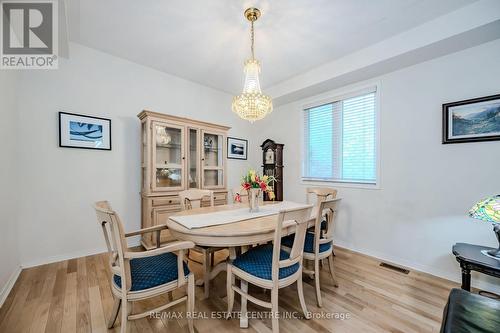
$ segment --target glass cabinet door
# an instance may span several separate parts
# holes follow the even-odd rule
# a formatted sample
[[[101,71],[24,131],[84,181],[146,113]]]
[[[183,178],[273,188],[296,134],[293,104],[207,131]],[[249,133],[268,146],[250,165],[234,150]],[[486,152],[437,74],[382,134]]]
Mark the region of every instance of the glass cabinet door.
[[[187,162],[188,172],[188,188],[200,188],[199,173],[199,148],[198,144],[199,140],[199,132],[197,129],[189,128],[187,148],[188,146],[189,148],[187,156],[188,160]]]
[[[155,180],[153,183],[153,190],[165,190],[182,189],[184,184],[183,173],[183,152],[184,138],[183,127],[162,123],[153,122],[153,155],[154,167],[153,176]]]
[[[203,150],[202,159],[202,166],[203,188],[217,188],[224,187],[224,176],[223,172],[224,164],[224,135],[217,133],[203,132],[202,135],[202,142],[201,142]]]

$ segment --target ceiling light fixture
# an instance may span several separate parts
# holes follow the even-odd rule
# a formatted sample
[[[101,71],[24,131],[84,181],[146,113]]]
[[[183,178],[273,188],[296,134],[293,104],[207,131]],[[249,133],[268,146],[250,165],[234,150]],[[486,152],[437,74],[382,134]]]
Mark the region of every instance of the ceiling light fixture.
[[[232,104],[232,110],[241,118],[253,122],[262,119],[273,110],[272,100],[270,96],[263,94],[261,91],[259,79],[260,67],[260,62],[254,57],[254,23],[261,15],[259,9],[255,8],[249,8],[245,10],[244,15],[251,24],[251,59],[245,61],[244,66],[245,80],[242,94],[234,97]]]

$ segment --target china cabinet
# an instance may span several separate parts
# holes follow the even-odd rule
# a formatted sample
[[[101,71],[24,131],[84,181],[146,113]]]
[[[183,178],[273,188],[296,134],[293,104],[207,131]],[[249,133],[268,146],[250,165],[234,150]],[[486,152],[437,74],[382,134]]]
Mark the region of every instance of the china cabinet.
[[[227,203],[226,175],[226,138],[229,127],[150,111],[142,111],[138,116],[141,121],[142,134],[141,159],[142,187],[141,195],[142,199],[142,227],[145,228],[166,223],[169,215],[181,210],[179,191],[192,188],[209,189],[214,191],[214,199],[215,205],[222,205]],[[142,239],[142,245],[149,250],[156,245],[156,235],[150,234],[145,234]],[[162,243],[172,240],[168,230],[163,230],[160,237]]]

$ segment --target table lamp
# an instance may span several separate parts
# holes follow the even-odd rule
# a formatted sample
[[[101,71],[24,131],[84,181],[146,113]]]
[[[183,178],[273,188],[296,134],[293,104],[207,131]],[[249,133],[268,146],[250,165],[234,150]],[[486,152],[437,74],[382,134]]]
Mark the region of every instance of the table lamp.
[[[487,254],[500,259],[500,195],[496,195],[484,199],[475,204],[469,211],[469,216],[473,218],[493,223],[494,227],[493,229],[495,233],[499,243],[499,248],[497,249],[487,251]]]

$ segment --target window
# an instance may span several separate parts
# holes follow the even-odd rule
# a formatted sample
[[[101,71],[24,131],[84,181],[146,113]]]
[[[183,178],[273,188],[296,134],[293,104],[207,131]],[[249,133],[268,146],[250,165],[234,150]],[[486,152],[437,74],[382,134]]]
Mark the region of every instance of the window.
[[[304,141],[303,180],[322,181],[333,181],[372,184],[376,184],[377,180],[376,99],[376,91],[374,88],[330,103],[304,108]]]

